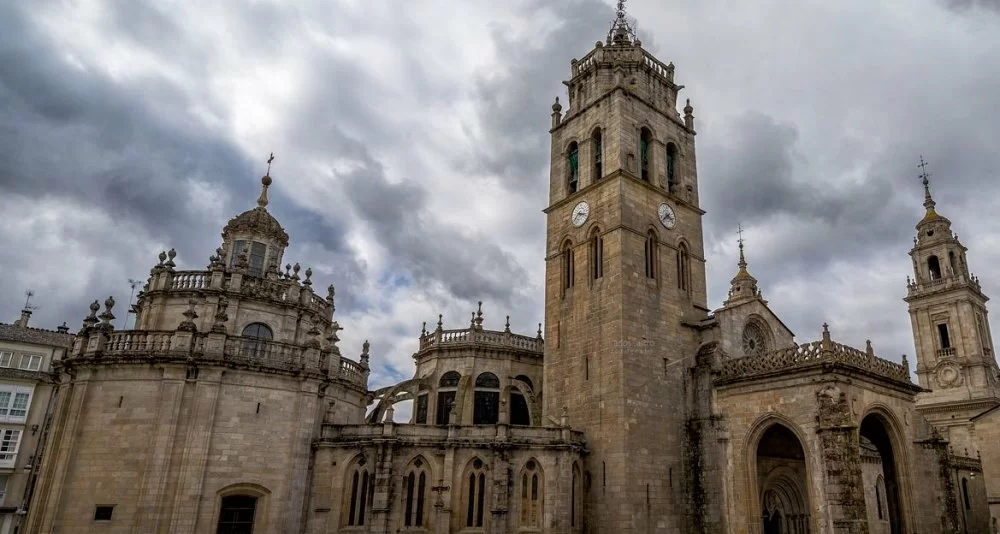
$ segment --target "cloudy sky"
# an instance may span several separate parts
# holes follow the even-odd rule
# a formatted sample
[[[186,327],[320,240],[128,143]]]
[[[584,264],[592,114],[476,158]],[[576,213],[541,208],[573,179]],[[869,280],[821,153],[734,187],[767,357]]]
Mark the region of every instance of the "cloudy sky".
[[[356,356],[364,339],[371,339],[376,387],[409,375],[420,324],[444,313],[446,327],[466,326],[476,301],[483,300],[487,327],[501,329],[508,312],[515,330],[533,334],[542,317],[544,230],[550,105],[568,77],[570,59],[583,56],[605,35],[614,10],[610,0],[367,0],[231,1],[39,0],[0,4],[0,322],[16,320],[27,288],[35,291],[35,326],[79,325],[90,301],[110,294],[127,303],[130,278],[145,279],[160,250],[176,247],[180,268],[204,269],[228,217],[253,206],[269,151],[276,153],[270,207],[292,236],[287,259],[312,267],[319,287],[336,284],[344,354]],[[676,66],[676,78],[694,105],[698,123],[698,155],[709,264],[710,307],[720,305],[736,267],[736,225],[744,224],[749,262],[772,306],[803,342],[817,339],[825,320],[838,340],[862,348],[867,337],[885,358],[914,353],[904,297],[913,227],[923,212],[917,165],[920,154],[929,161],[937,207],[954,222],[989,295],[1000,296],[1000,217],[1000,104],[1000,2],[993,0],[802,1],[632,0],[628,6],[645,47]]]

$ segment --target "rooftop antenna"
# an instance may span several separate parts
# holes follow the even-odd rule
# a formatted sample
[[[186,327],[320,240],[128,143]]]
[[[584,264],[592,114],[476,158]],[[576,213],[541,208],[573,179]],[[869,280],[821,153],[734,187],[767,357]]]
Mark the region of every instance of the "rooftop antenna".
[[[126,309],[126,315],[122,330],[127,330],[128,319],[131,314],[135,313],[133,309],[132,304],[133,298],[135,294],[135,290],[142,282],[138,280],[130,278],[129,277],[128,282],[131,288],[130,298],[128,307]]]

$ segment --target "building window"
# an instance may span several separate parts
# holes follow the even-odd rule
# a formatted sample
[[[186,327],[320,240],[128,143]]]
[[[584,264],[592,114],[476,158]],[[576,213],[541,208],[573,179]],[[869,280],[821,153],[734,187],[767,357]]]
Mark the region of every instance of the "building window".
[[[656,278],[656,235],[651,231],[646,238],[644,249],[645,269],[645,276],[648,278]]]
[[[574,252],[571,243],[567,242],[563,248],[563,270],[562,268],[563,286],[565,290],[573,287],[575,275],[574,256]]]
[[[592,233],[590,245],[590,252],[591,274],[593,279],[600,279],[603,275],[603,239],[600,234],[600,230],[596,227]]]
[[[414,461],[409,473],[404,478],[404,527],[425,527],[426,496],[428,476],[423,468],[424,462],[419,458]]]
[[[567,160],[568,172],[568,187],[571,194],[576,192],[578,190],[579,180],[579,148],[577,142],[572,142],[569,147]]]
[[[0,431],[0,467],[14,467],[22,433],[21,429],[2,428]]]
[[[485,498],[486,486],[484,467],[483,462],[477,458],[472,463],[472,467],[466,479],[466,498],[467,502],[466,527],[482,529],[484,525]]]
[[[668,191],[673,192],[676,183],[677,147],[672,143],[668,143],[666,149],[666,169],[667,185]]]
[[[13,358],[13,352],[6,352],[0,351],[0,367],[11,367]]]
[[[268,342],[274,338],[271,329],[266,325],[262,323],[251,323],[244,328],[242,332],[243,339],[241,353],[243,357],[250,359],[266,359],[270,346]]]
[[[685,291],[689,291],[690,287],[689,254],[686,244],[682,243],[678,246],[677,257],[677,266],[678,288]]]
[[[22,354],[16,355],[12,352],[0,352],[0,367],[13,368],[24,370],[36,371],[40,369],[42,356],[34,354]]]
[[[366,460],[362,457],[358,462],[351,472],[350,479],[350,493],[344,495],[349,496],[346,526],[361,526],[365,525],[365,520],[366,512],[372,485],[374,481],[365,467]]]
[[[603,164],[602,159],[603,155],[602,140],[602,132],[600,128],[594,130],[592,138],[592,143],[594,154],[594,172],[593,181],[595,182],[599,180],[603,177]]]
[[[768,343],[770,329],[759,320],[753,319],[746,323],[743,330],[742,339],[743,350],[744,356],[751,357],[763,356],[769,350]]]
[[[939,258],[933,255],[928,258],[927,262],[929,275],[931,280],[936,280],[941,278],[941,272]]]
[[[12,386],[0,386],[0,421],[17,422],[23,422],[26,418],[31,396],[33,392],[31,388]]]
[[[643,181],[649,181],[651,173],[650,166],[650,154],[652,135],[649,129],[643,127],[640,133],[640,162],[641,168],[640,176]]]
[[[221,498],[221,503],[217,534],[252,534],[253,530],[257,501],[257,497],[246,495],[232,495]]]
[[[572,469],[571,492],[571,507],[570,521],[572,528],[582,524],[581,513],[582,515],[582,479],[579,466],[575,463]]]
[[[539,529],[541,524],[542,482],[540,468],[535,460],[528,460],[521,475],[520,512],[519,523],[522,528]]]
[[[938,324],[937,327],[939,340],[941,349],[946,349],[951,348],[949,332],[947,324]]]
[[[968,484],[968,479],[964,478],[962,480],[962,490],[964,506],[966,510],[971,510],[971,504],[969,495]]]
[[[428,412],[428,394],[422,394],[417,397],[416,404],[416,409],[415,424],[426,424]]]
[[[510,410],[510,424],[520,426],[531,426],[530,415],[526,399],[519,389],[512,387],[510,393],[510,398],[509,402]]]
[[[110,521],[112,518],[114,505],[97,505],[95,508],[94,521]]]
[[[461,378],[460,374],[454,371],[448,371],[440,378],[439,385],[438,400],[436,410],[436,424],[441,425],[447,425],[450,421],[450,414],[453,408],[456,397],[456,389]]]
[[[477,425],[486,424],[497,424],[499,416],[499,408],[500,382],[496,375],[490,372],[486,372],[481,374],[476,378],[474,398],[474,419],[473,424]]]

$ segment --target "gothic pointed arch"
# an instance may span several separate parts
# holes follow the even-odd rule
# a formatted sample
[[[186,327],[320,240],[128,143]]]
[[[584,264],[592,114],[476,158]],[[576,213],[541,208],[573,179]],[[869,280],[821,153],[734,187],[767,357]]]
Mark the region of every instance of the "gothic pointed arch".
[[[590,276],[593,281],[603,277],[604,267],[604,242],[600,227],[594,224],[589,233],[588,260],[590,264]]]
[[[580,178],[580,155],[579,144],[574,140],[567,147],[566,165],[567,173],[566,177],[567,191],[572,194],[578,191]]]
[[[603,129],[599,126],[592,131],[590,139],[592,155],[592,182],[597,182],[603,177],[604,173],[603,150],[604,152],[603,133]]]
[[[441,425],[446,425],[450,423],[451,413],[457,409],[456,402],[458,387],[461,381],[461,375],[456,371],[448,371],[441,376],[438,382],[437,399],[435,410],[436,418],[436,424]]]
[[[575,269],[574,248],[571,240],[566,239],[561,247],[562,257],[562,284],[564,291],[573,287],[575,280]]]
[[[488,465],[476,455],[467,464],[461,480],[461,492],[456,492],[460,498],[460,503],[455,509],[461,520],[461,524],[465,529],[484,530],[488,527],[488,516],[490,511],[488,506],[490,486],[487,482],[488,476]]]
[[[409,461],[403,472],[402,480],[400,513],[402,514],[401,523],[404,528],[427,528],[430,522],[430,495],[433,479],[430,465],[422,455],[418,455]]]
[[[653,167],[652,154],[654,142],[654,135],[652,130],[647,126],[641,126],[639,133],[639,175],[640,179],[647,182],[651,181],[653,174]]]
[[[679,151],[677,145],[672,140],[666,144],[666,159],[665,163],[666,185],[668,192],[674,192],[678,183],[678,169]]]
[[[756,498],[747,500],[746,519],[753,526],[752,533],[786,532],[775,528],[787,529],[791,526],[802,532],[814,532],[810,486],[812,478],[804,435],[795,423],[779,414],[770,413],[762,416],[751,426],[744,440],[747,491]]]
[[[857,432],[858,440],[867,439],[876,449],[881,461],[885,496],[886,519],[889,523],[889,533],[894,534],[910,531],[909,518],[910,504],[912,500],[911,494],[909,460],[901,425],[891,408],[881,403],[873,403],[863,412]]]
[[[684,239],[678,241],[676,252],[676,264],[677,288],[689,295],[691,294],[691,269],[690,248],[688,244]]]
[[[544,499],[544,478],[541,465],[535,458],[530,458],[525,462],[520,471],[517,481],[518,524],[520,529],[535,530],[540,530],[542,526],[542,518]]]
[[[341,515],[341,525],[345,527],[362,527],[366,525],[370,515],[371,500],[374,493],[374,470],[368,459],[363,453],[359,453],[347,465],[345,472],[343,499]]]
[[[658,280],[659,276],[658,255],[659,251],[659,239],[658,234],[654,228],[648,228],[644,245],[644,253],[645,277]]]

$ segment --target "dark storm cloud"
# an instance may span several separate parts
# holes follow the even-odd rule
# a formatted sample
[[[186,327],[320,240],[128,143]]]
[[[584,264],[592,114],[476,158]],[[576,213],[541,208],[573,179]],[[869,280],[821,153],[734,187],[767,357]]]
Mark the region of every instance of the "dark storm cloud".
[[[1000,12],[1000,0],[943,0],[948,7],[959,11],[963,11],[978,8],[984,8]]]
[[[568,79],[572,54],[582,57],[607,31],[613,12],[607,4],[596,0],[564,1],[526,7],[531,10],[550,9],[562,19],[558,27],[537,40],[513,40],[505,27],[495,27],[491,34],[499,55],[500,62],[508,67],[506,72],[486,72],[476,80],[476,92],[480,107],[479,116],[482,132],[474,162],[469,163],[470,169],[483,170],[500,177],[504,186],[529,196],[535,196],[547,190],[546,170],[549,156],[551,115],[551,105],[557,95],[565,102],[565,88],[559,80]]]

